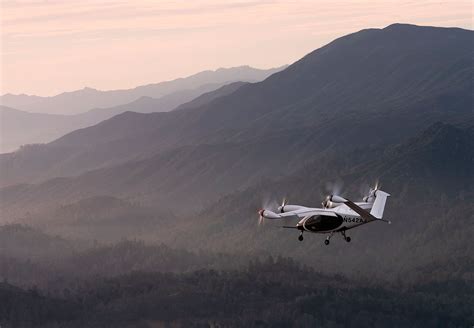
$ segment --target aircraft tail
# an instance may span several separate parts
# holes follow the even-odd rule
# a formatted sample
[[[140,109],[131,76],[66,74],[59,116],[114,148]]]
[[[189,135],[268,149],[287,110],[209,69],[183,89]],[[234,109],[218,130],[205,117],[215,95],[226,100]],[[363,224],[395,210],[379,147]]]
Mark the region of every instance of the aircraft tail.
[[[375,194],[376,197],[372,208],[370,214],[374,216],[374,217],[378,219],[382,219],[387,197],[391,195],[381,190],[377,190]]]

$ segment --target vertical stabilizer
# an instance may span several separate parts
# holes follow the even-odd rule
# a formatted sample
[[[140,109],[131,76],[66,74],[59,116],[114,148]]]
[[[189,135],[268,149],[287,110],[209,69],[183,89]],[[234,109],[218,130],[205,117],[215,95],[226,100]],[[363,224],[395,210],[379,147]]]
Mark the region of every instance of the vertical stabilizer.
[[[372,215],[376,218],[378,219],[382,219],[387,197],[391,195],[383,191],[379,190],[377,190],[375,194],[376,196],[373,206],[370,213]]]

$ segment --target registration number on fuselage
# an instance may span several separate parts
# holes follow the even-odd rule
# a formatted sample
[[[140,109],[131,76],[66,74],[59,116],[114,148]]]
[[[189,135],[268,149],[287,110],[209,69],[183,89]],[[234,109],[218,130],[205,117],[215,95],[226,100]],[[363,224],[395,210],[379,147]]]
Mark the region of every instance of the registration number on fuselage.
[[[343,217],[343,221],[349,223],[363,223],[366,221],[362,218],[358,217]]]

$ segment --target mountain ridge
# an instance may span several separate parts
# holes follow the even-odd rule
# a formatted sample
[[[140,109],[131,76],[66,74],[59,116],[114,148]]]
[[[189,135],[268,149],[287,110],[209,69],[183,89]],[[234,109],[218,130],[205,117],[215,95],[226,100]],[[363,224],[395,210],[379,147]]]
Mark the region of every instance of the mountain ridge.
[[[234,91],[240,86],[247,82],[233,82],[231,83],[222,85],[218,83],[208,84],[202,85],[195,89],[184,89],[166,95],[160,98],[154,98],[147,96],[143,96],[127,104],[117,106],[108,108],[95,108],[83,113],[70,115],[56,114],[32,113],[0,105],[0,116],[2,120],[2,137],[0,140],[0,150],[4,153],[15,150],[22,145],[50,142],[72,131],[93,125],[126,111],[132,111],[141,113],[160,112],[170,111],[180,105],[185,105],[191,107],[197,104],[203,104],[212,99],[222,96]],[[189,104],[196,97],[196,104]]]
[[[123,113],[88,129],[77,130],[44,146],[42,152],[56,159],[54,172],[38,171],[32,178],[51,178],[54,174],[64,176],[76,175],[91,170],[151,156],[175,148],[227,142],[234,143],[259,144],[263,147],[272,148],[275,141],[293,148],[297,153],[314,154],[330,149],[349,149],[363,143],[380,144],[397,142],[438,121],[454,123],[473,120],[471,82],[473,67],[471,57],[474,32],[466,30],[394,25],[384,29],[363,30],[336,40],[312,52],[282,71],[274,74],[262,82],[244,85],[234,92],[197,107],[164,113],[143,114]],[[21,175],[21,161],[15,161],[18,169],[8,170],[13,182],[26,182],[14,178]],[[280,163],[281,157],[275,146],[275,152],[267,154],[267,161]],[[294,161],[290,158],[272,174],[281,174]],[[10,167],[10,160],[0,155],[0,167]],[[33,165],[38,161],[26,152],[21,155]],[[11,159],[21,156],[11,155]],[[402,128],[405,134],[398,133]]]
[[[470,249],[470,236],[474,230],[470,214],[474,208],[469,201],[474,195],[474,126],[462,128],[442,123],[435,123],[414,137],[387,149],[378,149],[360,157],[360,150],[327,159],[322,166],[320,160],[314,162],[296,172],[285,177],[263,180],[244,190],[239,190],[220,199],[189,220],[184,220],[173,242],[185,248],[197,243],[204,249],[219,249],[223,251],[251,251],[265,250],[293,257],[304,263],[330,270],[351,271],[363,267],[379,278],[386,279],[393,275],[393,270],[405,270],[408,262],[419,267],[427,265],[433,266],[438,261],[451,261],[464,268],[459,272],[461,276],[470,271],[470,266],[462,262],[463,254],[460,250]],[[361,200],[375,182],[379,180],[382,189],[393,195],[388,200],[385,216],[392,221],[392,225],[376,224],[348,231],[357,244],[349,251],[342,245],[327,249],[322,244],[324,236],[310,234],[303,255],[295,232],[278,228],[282,225],[295,225],[294,220],[279,222],[267,220],[263,226],[257,226],[257,209],[277,207],[280,200],[285,197],[290,203],[318,207],[327,194],[335,193],[356,201]],[[446,151],[451,151],[449,160],[432,166],[433,161],[446,158]],[[416,272],[404,272],[407,279],[420,278]],[[335,264],[334,257],[347,257],[350,253],[350,258]],[[404,269],[391,262],[394,258],[405,264]],[[365,267],[377,260],[378,267],[372,270]],[[453,150],[449,145],[454,143],[460,145]],[[447,241],[451,235],[456,235],[456,240]],[[308,252],[315,256],[306,257]]]
[[[145,198],[151,203],[159,201],[178,210],[197,211],[222,195],[245,188],[262,179],[288,175],[309,163],[362,147],[388,147],[414,135],[437,121],[453,124],[472,120],[471,62],[473,32],[439,28],[422,28],[410,26],[393,26],[383,30],[364,30],[337,40],[319,49],[262,82],[243,85],[232,93],[196,107],[180,109],[165,113],[142,114],[126,112],[92,127],[75,131],[35,150],[0,157],[0,167],[12,177],[12,182],[49,181],[29,188],[38,191],[51,185],[64,191],[58,197],[77,197],[78,192],[109,192],[111,184],[124,195],[130,192]],[[80,177],[68,180],[47,180],[55,176]],[[15,177],[29,173],[28,179],[14,181]],[[63,181],[76,181],[70,185]]]
[[[201,72],[182,78],[139,86],[129,89],[125,89],[102,91],[87,87],[82,89],[68,92],[64,92],[57,95],[48,97],[30,96],[19,95],[20,101],[15,103],[15,95],[7,94],[0,97],[0,103],[6,106],[32,112],[72,114],[77,114],[98,107],[111,107],[131,102],[143,96],[149,96],[154,98],[158,98],[183,89],[193,89],[201,85],[212,83],[226,84],[237,81],[252,82],[259,81],[284,68],[286,66],[268,69],[258,69],[247,66],[241,66],[237,67],[216,69],[215,71],[209,70]]]

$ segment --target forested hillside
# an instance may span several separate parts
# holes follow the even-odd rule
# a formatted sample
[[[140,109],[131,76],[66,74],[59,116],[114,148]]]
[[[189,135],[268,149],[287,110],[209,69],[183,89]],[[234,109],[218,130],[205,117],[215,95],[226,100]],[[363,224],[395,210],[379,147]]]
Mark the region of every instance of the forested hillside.
[[[469,325],[472,320],[473,290],[470,284],[458,282],[428,283],[401,289],[396,286],[376,286],[369,283],[350,281],[339,276],[321,275],[313,270],[296,265],[293,261],[282,258],[275,260],[269,258],[262,262],[253,260],[244,270],[229,271],[201,270],[182,274],[162,273],[143,273],[137,272],[112,278],[100,279],[83,283],[56,293],[45,295],[34,289],[22,290],[4,283],[0,287],[0,299],[3,306],[0,310],[0,321],[6,327],[77,327],[81,326],[96,327],[110,326],[119,327],[139,327],[162,326],[192,327],[215,326],[250,327],[300,326],[351,327],[381,326],[388,327],[456,327]]]

